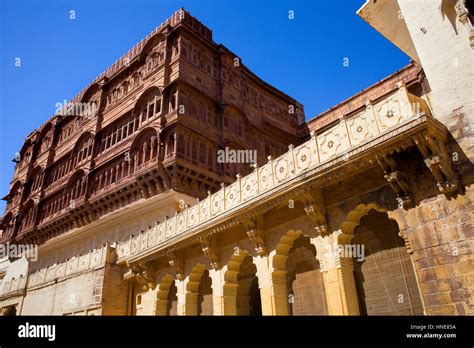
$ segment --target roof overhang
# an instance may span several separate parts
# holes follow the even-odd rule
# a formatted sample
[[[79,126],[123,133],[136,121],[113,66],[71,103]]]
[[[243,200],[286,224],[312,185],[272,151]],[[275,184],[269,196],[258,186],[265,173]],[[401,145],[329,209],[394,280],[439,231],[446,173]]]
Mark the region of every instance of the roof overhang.
[[[391,42],[411,58],[420,64],[419,58],[409,32],[405,21],[401,12],[397,1],[378,0],[366,0],[365,4],[356,12],[360,17]]]

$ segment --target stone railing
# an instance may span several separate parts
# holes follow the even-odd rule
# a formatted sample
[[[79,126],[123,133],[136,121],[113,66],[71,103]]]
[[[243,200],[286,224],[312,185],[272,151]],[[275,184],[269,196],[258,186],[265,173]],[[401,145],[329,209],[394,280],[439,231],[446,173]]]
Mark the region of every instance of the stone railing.
[[[268,191],[326,163],[339,156],[349,156],[349,152],[370,140],[382,135],[421,115],[429,115],[429,109],[424,101],[408,93],[404,84],[400,84],[397,90],[385,98],[374,103],[367,103],[365,109],[348,116],[318,132],[313,132],[310,139],[297,147],[290,146],[288,152],[275,159],[269,158],[268,163],[255,169],[253,173],[243,177],[237,176],[237,180],[230,185],[209,196],[205,199],[141,233],[120,244],[117,250],[119,258],[119,263],[130,257],[146,252],[151,248],[155,250],[160,249],[159,245],[164,244],[171,239],[199,226],[221,215],[242,205]]]
[[[12,294],[16,292],[22,291],[25,290],[27,277],[22,275],[18,278],[14,278],[8,281],[5,281],[2,285],[1,289],[0,290],[0,297],[4,297],[3,296]]]

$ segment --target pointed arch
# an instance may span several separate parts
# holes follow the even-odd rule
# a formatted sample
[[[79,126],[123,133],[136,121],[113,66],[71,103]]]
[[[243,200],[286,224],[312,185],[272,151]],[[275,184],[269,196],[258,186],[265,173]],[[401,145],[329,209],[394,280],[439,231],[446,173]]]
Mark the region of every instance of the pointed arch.
[[[213,315],[212,306],[212,293],[211,282],[207,268],[203,263],[199,263],[193,267],[189,276],[189,280],[186,286],[186,303],[185,307],[186,315]]]
[[[93,153],[94,145],[94,135],[90,132],[84,132],[78,139],[75,144],[72,152],[71,153],[71,158],[70,160],[72,164],[72,169],[79,165],[88,159],[92,157]]]
[[[175,283],[175,277],[168,273],[163,276],[158,287],[156,305],[156,315],[162,316],[173,315],[177,315],[177,291]]]
[[[341,226],[342,233],[338,239],[340,244],[347,244],[351,243],[351,247],[360,246],[358,250],[363,250],[362,254],[354,258],[354,275],[361,313],[367,315],[418,315],[423,314],[423,306],[413,265],[404,240],[400,235],[400,231],[396,220],[390,218],[387,212],[374,203],[359,205],[347,215],[347,219]]]
[[[370,203],[368,204],[362,204],[358,205],[355,209],[348,213],[346,220],[341,224],[341,234],[338,238],[339,244],[345,244],[350,242],[354,236],[355,230],[360,223],[361,218],[366,215],[372,210],[380,212],[387,212],[375,203]]]
[[[42,184],[42,181],[44,173],[44,168],[40,166],[36,166],[29,174],[25,185],[26,189],[25,195],[25,199],[29,198],[30,195],[34,194],[37,190],[41,188]]]
[[[304,235],[303,231],[291,229],[281,237],[272,260],[273,271],[272,274],[272,280],[277,283],[274,286],[275,298],[284,300],[286,304],[280,303],[277,308],[287,307],[287,313],[280,314],[306,315],[326,315],[328,312],[323,276],[322,276],[319,262],[316,256],[316,247],[310,242],[309,237]]]
[[[18,205],[16,204],[20,203],[22,194],[22,190],[24,186],[24,182],[20,180],[17,180],[13,185],[10,190],[8,194],[4,199],[8,200],[9,202],[8,207]]]
[[[158,42],[165,40],[166,40],[166,35],[160,32],[151,36],[147,41],[143,47],[139,55],[139,59],[142,60],[146,57],[148,53],[152,50],[154,45]]]
[[[148,165],[149,162],[153,162],[158,160],[159,152],[159,138],[158,133],[156,129],[152,127],[147,127],[137,134],[132,143],[130,147],[130,163],[131,173],[136,171]]]
[[[233,254],[227,265],[227,269],[224,275],[224,284],[223,288],[224,296],[224,315],[262,315],[262,310],[260,292],[258,281],[256,266],[250,253],[244,249],[240,249]]]
[[[12,212],[9,212],[3,217],[1,225],[2,227],[3,233],[1,236],[0,240],[4,241],[10,239],[14,237],[15,227],[15,221],[14,216]]]
[[[70,177],[68,181],[64,187],[64,198],[67,205],[69,202],[83,196],[86,192],[86,188],[87,178],[88,172],[83,169],[79,169]]]
[[[29,199],[23,206],[20,212],[19,219],[19,227],[18,232],[21,233],[26,229],[30,227],[34,224],[35,216],[35,211],[37,206],[38,200],[36,199]]]
[[[132,113],[135,117],[138,116],[140,125],[146,122],[150,119],[161,113],[161,103],[162,93],[160,89],[156,86],[152,86],[143,92],[138,99],[133,108]]]

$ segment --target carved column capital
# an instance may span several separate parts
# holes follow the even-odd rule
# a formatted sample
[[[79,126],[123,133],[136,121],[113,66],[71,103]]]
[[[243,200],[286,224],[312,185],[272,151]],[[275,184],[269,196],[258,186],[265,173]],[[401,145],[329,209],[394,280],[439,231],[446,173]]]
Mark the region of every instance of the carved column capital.
[[[199,242],[201,246],[202,250],[204,254],[208,259],[210,263],[212,268],[216,270],[219,269],[219,261],[218,250],[215,245],[215,241],[214,239],[206,238],[199,238]]]
[[[458,176],[455,170],[446,146],[446,138],[445,134],[426,134],[422,136],[420,135],[413,139],[424,158],[424,162],[429,169],[436,180],[438,188],[440,192],[449,196],[455,193],[459,188],[459,181]]]
[[[184,261],[179,259],[178,260],[177,253],[175,252],[171,252],[167,254],[168,263],[173,270],[176,274],[176,278],[181,281],[184,280]]]
[[[257,224],[256,219],[252,218],[248,218],[240,221],[244,226],[246,230],[247,235],[255,247],[255,251],[256,251],[258,255],[263,256],[267,253],[266,249],[263,235],[262,231],[257,228]]]
[[[403,208],[407,209],[413,206],[413,196],[412,191],[408,182],[406,174],[399,168],[398,164],[391,154],[385,153],[383,154],[378,154],[376,157],[378,163],[383,170],[385,179],[388,183],[397,196],[397,201]]]
[[[310,188],[305,188],[297,192],[297,197],[303,202],[305,211],[308,216],[313,223],[316,234],[321,235],[326,235],[328,232],[328,227],[326,217],[326,211],[324,205],[324,195],[321,189]]]
[[[346,255],[344,249],[346,245],[351,246],[350,242],[354,236],[344,233],[340,230],[338,230],[329,235],[316,237],[313,242],[316,247],[317,253],[317,258],[320,263],[320,268],[323,273],[331,269],[353,270],[353,262],[352,258],[357,255]]]
[[[127,264],[129,271],[124,275],[124,279],[127,280],[134,279],[144,292],[150,289],[156,289],[156,283],[153,270],[151,268],[147,263],[139,263],[137,264]]]

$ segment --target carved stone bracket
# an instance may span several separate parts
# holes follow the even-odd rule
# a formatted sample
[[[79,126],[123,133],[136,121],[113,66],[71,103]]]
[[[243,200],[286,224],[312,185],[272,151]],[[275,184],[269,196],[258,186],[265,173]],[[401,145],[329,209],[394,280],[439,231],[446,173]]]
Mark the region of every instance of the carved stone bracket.
[[[179,280],[184,280],[184,261],[182,260],[178,260],[176,252],[171,252],[167,254],[169,264],[176,274],[176,278]]]
[[[147,291],[150,289],[156,289],[156,283],[154,273],[149,265],[145,263],[140,263],[138,264],[128,265],[129,270],[124,276],[125,280],[135,279],[135,280],[139,285],[143,291]]]
[[[255,251],[256,251],[258,255],[263,256],[267,253],[263,236],[262,231],[260,231],[257,227],[256,220],[252,218],[247,218],[249,219],[242,220],[241,222],[244,226],[246,230],[246,232],[249,238],[254,245],[255,247]]]
[[[384,177],[390,186],[397,196],[397,200],[401,203],[405,209],[409,208],[413,206],[413,195],[405,174],[403,171],[401,171],[397,163],[393,157],[389,154],[385,154],[381,155],[377,155],[377,161],[378,163],[384,171]]]
[[[451,159],[447,150],[445,143],[446,141],[445,136],[440,134],[443,137],[436,137],[430,134],[424,134],[426,135],[414,137],[414,141],[424,158],[424,162],[429,169],[436,180],[439,191],[444,194],[449,195],[455,193],[459,187],[459,181],[457,173],[454,171]]]
[[[205,238],[199,238],[199,241],[201,245],[203,253],[207,257],[210,262],[212,268],[217,270],[219,267],[219,263],[218,250],[216,247],[213,239]]]
[[[326,211],[324,207],[324,197],[323,193],[321,189],[310,188],[306,188],[297,192],[297,197],[303,202],[305,211],[308,216],[312,222],[314,226],[315,230],[318,235],[326,235],[328,232],[328,227],[326,217]]]

